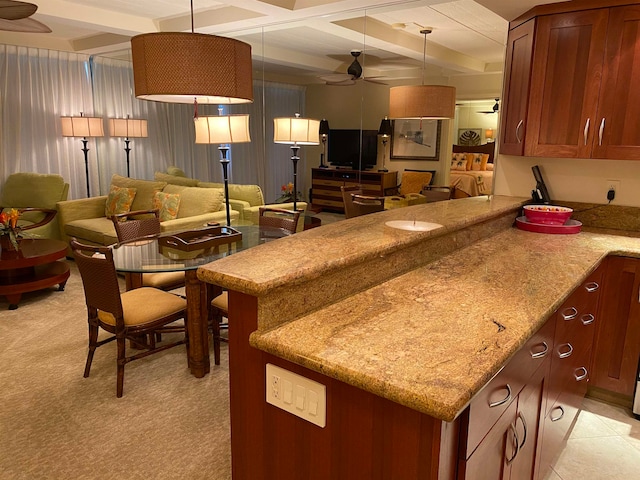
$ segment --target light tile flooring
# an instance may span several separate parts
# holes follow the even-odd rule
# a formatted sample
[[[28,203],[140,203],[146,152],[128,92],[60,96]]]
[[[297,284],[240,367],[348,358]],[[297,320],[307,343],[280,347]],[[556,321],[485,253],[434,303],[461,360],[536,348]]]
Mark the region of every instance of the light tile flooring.
[[[640,423],[628,409],[587,398],[583,403],[583,407],[565,448],[546,480],[627,480],[640,479]]]

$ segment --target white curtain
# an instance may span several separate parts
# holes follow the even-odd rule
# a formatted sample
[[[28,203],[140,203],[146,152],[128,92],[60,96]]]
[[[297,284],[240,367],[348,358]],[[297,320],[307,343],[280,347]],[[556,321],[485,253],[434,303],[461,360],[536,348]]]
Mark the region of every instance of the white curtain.
[[[156,171],[165,171],[170,164],[182,168],[187,175],[205,181],[223,182],[218,145],[196,145],[193,120],[195,106],[136,100],[133,89],[133,71],[130,62],[40,49],[0,45],[0,76],[3,85],[0,123],[0,186],[9,174],[19,172],[60,173],[70,185],[69,198],[86,197],[85,167],[81,138],[61,137],[60,115],[77,115],[100,116],[104,118],[105,137],[88,139],[90,196],[107,194],[112,174],[126,175],[127,170],[124,138],[109,137],[108,118],[142,118],[148,120],[148,138],[130,138],[130,177],[152,180]],[[273,117],[304,115],[305,87],[256,81],[254,85],[254,102],[246,105],[230,105],[226,113],[249,113],[252,142],[245,144],[232,144],[230,152],[230,183],[260,184],[268,204],[280,195],[280,186],[294,180],[290,147],[273,143]],[[218,115],[217,106],[198,106],[199,115]],[[304,174],[298,174],[298,190],[305,193]],[[298,171],[305,172],[304,151],[302,146]]]

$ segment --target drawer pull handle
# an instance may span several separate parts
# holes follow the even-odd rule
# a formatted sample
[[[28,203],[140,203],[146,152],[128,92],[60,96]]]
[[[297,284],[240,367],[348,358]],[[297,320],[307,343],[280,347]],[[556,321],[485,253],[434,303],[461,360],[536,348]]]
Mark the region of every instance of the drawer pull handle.
[[[602,144],[603,134],[605,126],[605,118],[603,117],[600,125],[599,132],[599,141],[598,145],[601,146]]]
[[[590,282],[585,285],[585,289],[590,293],[597,291],[599,288],[599,284],[596,282]]]
[[[518,417],[521,421],[523,426],[523,437],[521,442],[519,445],[519,449],[523,448],[526,442],[527,436],[527,426],[526,421],[522,412],[518,412]]]
[[[512,422],[509,426],[509,430],[510,430],[513,436],[514,445],[512,455],[510,458],[506,458],[506,464],[509,465],[514,461],[518,454],[519,450],[519,441],[516,428],[514,423]]]
[[[506,397],[498,401],[489,403],[489,407],[492,408],[502,405],[506,403],[510,400],[512,395],[511,388],[509,384],[506,384],[505,389],[507,390],[507,394]]]
[[[583,133],[584,141],[584,145],[587,145],[588,134],[590,122],[590,118],[587,118],[584,129]]]
[[[537,359],[542,358],[546,356],[548,352],[548,345],[547,343],[543,341],[540,345],[541,345],[545,348],[541,351],[536,353],[531,352],[531,356],[533,359]]]
[[[554,422],[558,421],[563,418],[565,412],[562,406],[559,406],[553,409],[556,410],[556,409],[560,410],[560,415],[556,417],[555,417],[552,415],[550,415],[550,419],[553,423]]]
[[[592,324],[595,320],[595,319],[594,315],[589,313],[590,314],[586,314],[582,315],[581,320],[583,325],[588,325]]]
[[[576,381],[580,382],[581,381],[588,377],[588,372],[586,368],[584,367],[579,367],[575,372],[574,374]],[[584,372],[583,373],[579,375],[578,372],[580,371]]]
[[[563,359],[569,357],[573,352],[573,348],[571,344],[569,342],[558,347],[558,354],[559,358]],[[561,353],[561,349],[564,347],[568,347],[567,351]]]
[[[577,309],[575,307],[571,307],[566,309],[562,312],[562,316],[565,321],[568,321],[573,319],[577,317],[578,313]]]
[[[523,124],[523,120],[521,119],[517,125],[515,131],[515,133],[517,141],[518,144],[522,143],[522,139],[519,134],[520,128],[521,128]]]

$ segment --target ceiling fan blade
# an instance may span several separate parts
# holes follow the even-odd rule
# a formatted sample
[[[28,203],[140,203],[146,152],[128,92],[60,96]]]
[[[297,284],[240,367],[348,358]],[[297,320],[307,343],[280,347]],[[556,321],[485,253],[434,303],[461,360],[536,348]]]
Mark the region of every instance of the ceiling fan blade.
[[[0,0],[0,19],[11,20],[16,20],[26,18],[34,14],[38,8],[37,5],[29,3],[11,0]]]
[[[372,83],[382,85],[388,85],[388,83],[386,83],[380,80],[376,79],[376,77],[363,77],[363,80]]]
[[[40,22],[30,18],[26,18],[15,20],[7,20],[0,18],[0,30],[16,32],[33,33],[50,33],[53,31],[47,26]]]

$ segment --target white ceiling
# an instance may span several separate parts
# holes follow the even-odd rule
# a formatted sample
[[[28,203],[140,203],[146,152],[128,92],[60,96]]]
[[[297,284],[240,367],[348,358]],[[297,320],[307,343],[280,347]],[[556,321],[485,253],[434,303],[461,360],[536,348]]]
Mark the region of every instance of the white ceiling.
[[[554,2],[559,0],[460,0],[445,2],[434,0],[401,1],[375,0],[193,0],[195,32],[233,37],[251,44],[255,62],[269,74],[303,84],[322,82],[317,76],[335,73],[344,73],[353,59],[349,52],[355,49],[365,52],[358,58],[364,69],[364,78],[375,77],[390,84],[408,79],[418,79],[422,75],[462,75],[500,72],[502,68],[508,22],[537,4]],[[39,7],[33,18],[49,26],[53,32],[48,34],[0,32],[0,43],[29,46],[125,58],[129,58],[130,37],[137,34],[158,31],[191,31],[190,0],[33,0]],[[424,38],[419,30],[428,26],[434,30],[427,38],[426,57],[427,66],[423,74]],[[395,23],[406,23],[405,29],[392,28]]]

